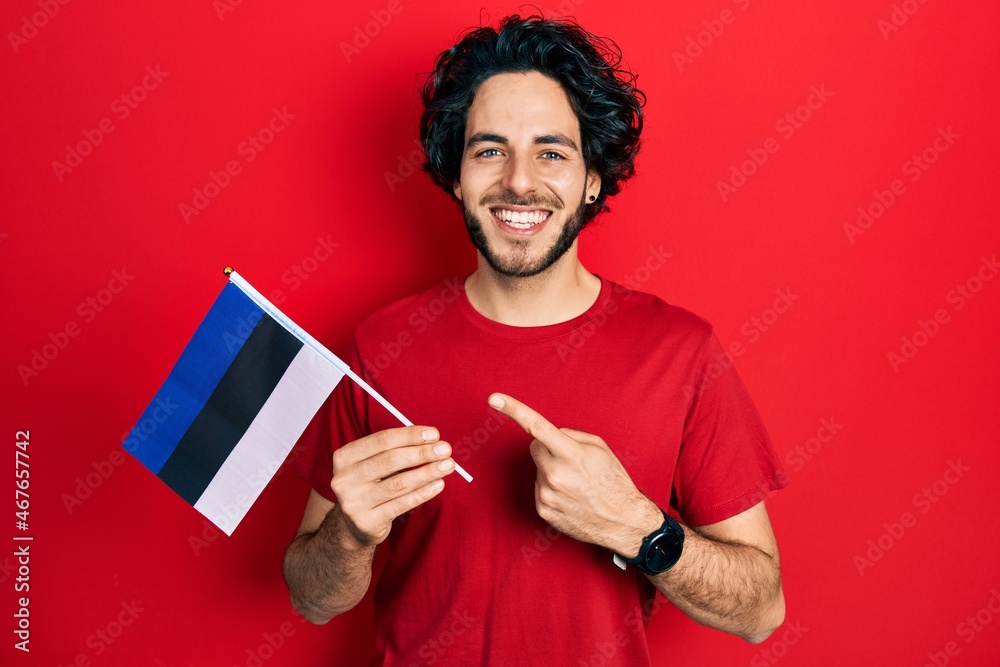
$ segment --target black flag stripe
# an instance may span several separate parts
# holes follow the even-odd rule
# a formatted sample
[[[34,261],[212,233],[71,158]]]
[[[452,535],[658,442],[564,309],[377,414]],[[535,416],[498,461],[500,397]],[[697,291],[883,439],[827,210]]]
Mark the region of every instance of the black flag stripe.
[[[257,324],[195,419],[157,475],[190,504],[195,504],[245,433],[300,349],[304,344],[265,313]]]

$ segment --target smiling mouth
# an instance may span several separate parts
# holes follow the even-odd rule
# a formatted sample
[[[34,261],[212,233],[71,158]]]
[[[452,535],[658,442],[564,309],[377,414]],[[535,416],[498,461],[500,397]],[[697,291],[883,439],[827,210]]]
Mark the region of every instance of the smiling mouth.
[[[551,215],[551,211],[547,210],[536,209],[524,211],[505,208],[491,208],[490,210],[493,216],[498,220],[516,229],[528,229],[542,223]]]

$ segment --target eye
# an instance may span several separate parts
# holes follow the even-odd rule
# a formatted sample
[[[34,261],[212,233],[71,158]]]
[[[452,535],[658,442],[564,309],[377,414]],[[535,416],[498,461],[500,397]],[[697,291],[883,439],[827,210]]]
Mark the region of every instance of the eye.
[[[545,159],[554,160],[554,161],[563,159],[562,155],[554,151],[545,151],[542,155]]]
[[[500,150],[496,148],[487,148],[477,154],[478,157],[493,157],[497,156],[501,154]]]

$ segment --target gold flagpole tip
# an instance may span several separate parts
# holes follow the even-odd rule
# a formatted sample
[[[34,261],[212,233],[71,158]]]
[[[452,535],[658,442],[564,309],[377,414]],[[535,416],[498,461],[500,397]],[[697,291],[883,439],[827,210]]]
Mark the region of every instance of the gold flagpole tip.
[[[230,266],[226,266],[223,271],[224,275],[228,276],[233,273],[234,269]]]

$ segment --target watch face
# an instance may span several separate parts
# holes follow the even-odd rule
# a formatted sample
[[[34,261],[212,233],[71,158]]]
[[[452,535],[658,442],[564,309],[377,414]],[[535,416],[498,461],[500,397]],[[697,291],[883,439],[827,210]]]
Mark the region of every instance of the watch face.
[[[664,572],[675,564],[680,556],[682,543],[675,535],[667,533],[657,536],[649,546],[646,555],[646,567],[653,572]]]

